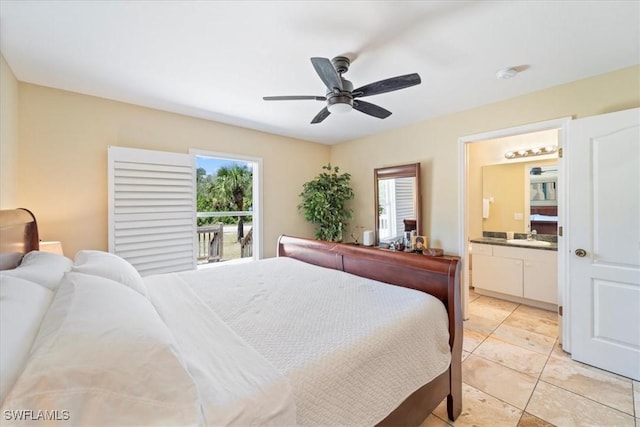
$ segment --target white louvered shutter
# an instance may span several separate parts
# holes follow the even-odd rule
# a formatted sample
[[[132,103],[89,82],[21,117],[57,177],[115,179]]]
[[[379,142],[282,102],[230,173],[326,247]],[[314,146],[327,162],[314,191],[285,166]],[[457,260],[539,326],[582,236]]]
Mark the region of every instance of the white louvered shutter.
[[[396,226],[397,234],[401,236],[404,229],[404,219],[415,219],[416,215],[414,207],[415,193],[414,186],[415,178],[411,177],[395,178]]]
[[[109,171],[109,251],[120,256],[128,261],[143,275],[196,269],[196,217],[195,213],[196,197],[194,168],[192,155],[117,147],[109,147],[108,153]]]

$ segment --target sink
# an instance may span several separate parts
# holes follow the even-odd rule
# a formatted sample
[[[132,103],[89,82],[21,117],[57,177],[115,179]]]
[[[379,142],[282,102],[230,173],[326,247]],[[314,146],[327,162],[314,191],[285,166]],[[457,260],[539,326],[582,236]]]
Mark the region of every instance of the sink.
[[[513,244],[529,246],[536,246],[538,247],[551,246],[551,242],[545,241],[536,240],[516,239],[510,239],[506,241],[509,244]]]

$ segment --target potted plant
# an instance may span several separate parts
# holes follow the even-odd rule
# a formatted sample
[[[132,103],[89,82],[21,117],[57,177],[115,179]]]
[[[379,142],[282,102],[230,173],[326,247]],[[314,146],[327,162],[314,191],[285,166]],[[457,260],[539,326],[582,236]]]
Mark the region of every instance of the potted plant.
[[[343,233],[346,228],[347,222],[351,217],[352,210],[345,207],[345,202],[355,197],[350,185],[350,174],[346,173],[339,174],[339,168],[328,165],[323,167],[324,171],[312,180],[303,185],[303,190],[300,196],[304,201],[297,207],[304,213],[305,219],[317,226],[315,235],[316,239],[337,242],[342,241]]]

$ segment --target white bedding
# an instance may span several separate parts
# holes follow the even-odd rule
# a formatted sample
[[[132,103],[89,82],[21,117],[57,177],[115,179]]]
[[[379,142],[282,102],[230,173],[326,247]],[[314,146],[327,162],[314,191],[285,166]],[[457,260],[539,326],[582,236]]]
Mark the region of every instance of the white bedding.
[[[372,425],[380,421],[411,393],[446,370],[450,363],[448,323],[445,307],[436,298],[420,292],[393,286],[286,258],[274,258],[246,264],[230,265],[196,271],[146,277],[145,282],[155,304],[161,296],[160,287],[175,288],[166,284],[172,277],[183,282],[239,336],[290,382],[294,394],[298,424],[307,426],[318,425]],[[199,340],[190,323],[168,323],[175,336]],[[156,305],[162,317],[170,317],[164,312],[168,305]],[[228,355],[238,361],[245,350]],[[257,384],[259,390],[270,383]],[[192,342],[189,347],[198,347],[198,342]]]
[[[173,333],[186,363],[187,368],[197,386],[206,424],[212,426],[226,426],[230,425],[245,426],[290,426],[296,424],[296,408],[289,382],[275,368],[225,324],[177,275],[164,274],[146,277],[149,297],[165,323]]]
[[[72,272],[66,273],[40,328],[23,371],[2,403],[3,425],[37,425],[118,426],[198,426],[203,424],[200,402],[196,385],[185,367],[183,359],[171,333],[148,300],[123,284],[105,278]]]
[[[30,351],[12,350],[13,376],[3,389],[2,409],[6,425],[26,424],[43,414],[51,424],[102,425],[224,425],[253,426],[375,425],[415,390],[446,370],[450,362],[447,312],[441,302],[430,295],[307,264],[285,257],[194,271],[141,277],[120,259],[112,259],[108,269],[98,268],[105,254],[87,250],[69,273],[54,272],[59,282],[41,289],[49,294],[55,289],[50,306],[34,298],[5,299],[12,284],[2,282],[3,303],[15,305],[14,311],[35,310],[44,321],[23,336]],[[3,319],[3,326],[10,327],[19,316]]]
[[[540,221],[557,222],[558,220],[558,216],[553,216],[538,214],[531,214],[530,216],[530,220],[533,221]]]

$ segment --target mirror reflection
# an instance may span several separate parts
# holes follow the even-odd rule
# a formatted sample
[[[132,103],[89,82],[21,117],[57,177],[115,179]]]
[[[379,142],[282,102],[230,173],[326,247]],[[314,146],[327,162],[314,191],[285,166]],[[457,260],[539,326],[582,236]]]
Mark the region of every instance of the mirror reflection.
[[[402,239],[406,233],[415,230],[419,236],[421,230],[420,225],[420,163],[414,164],[374,169],[374,184],[375,203],[376,209],[375,215],[376,221],[376,244],[386,243]]]
[[[534,230],[542,234],[557,234],[557,160],[540,161],[490,165],[483,167],[483,180],[482,184],[483,192],[483,231],[504,232],[510,231],[523,233]]]
[[[557,164],[538,167],[531,167],[529,171],[529,191],[530,211],[530,229],[542,234],[557,234],[558,209],[557,190]]]

